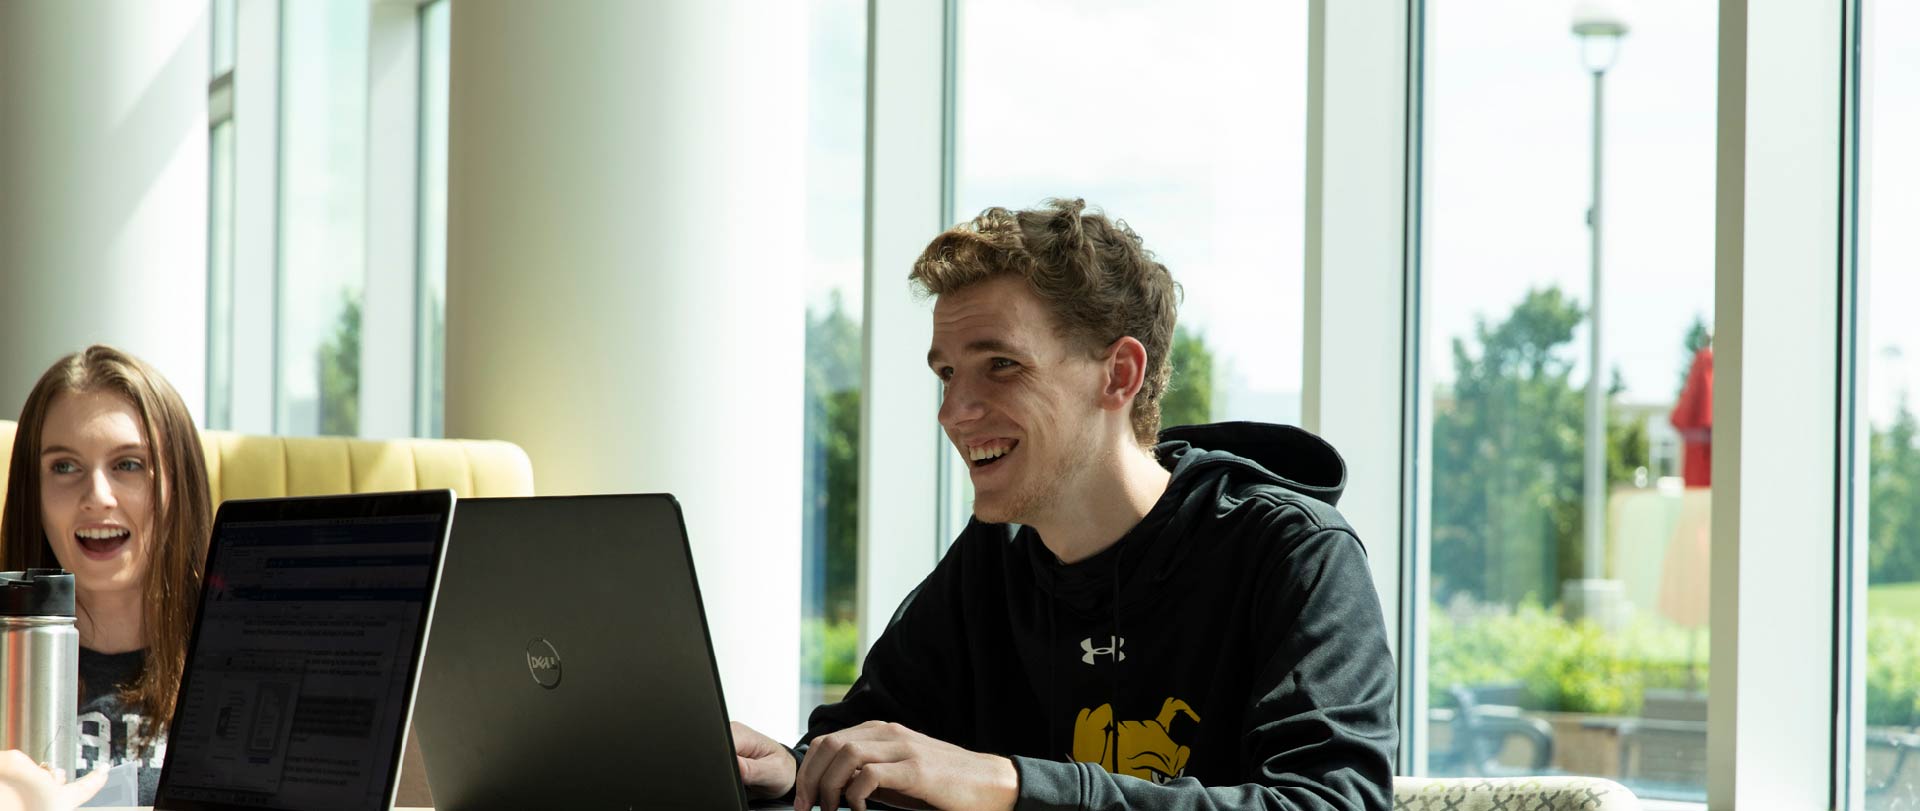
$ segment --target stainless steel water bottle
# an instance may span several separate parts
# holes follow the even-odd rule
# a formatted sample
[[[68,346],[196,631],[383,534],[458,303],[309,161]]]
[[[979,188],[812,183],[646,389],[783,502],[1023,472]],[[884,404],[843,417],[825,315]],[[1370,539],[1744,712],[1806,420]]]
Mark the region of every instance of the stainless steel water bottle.
[[[0,750],[19,749],[37,762],[56,767],[65,779],[72,779],[78,759],[77,714],[78,690],[78,634],[75,627],[74,576],[60,569],[32,569],[22,572],[0,572],[0,700]]]

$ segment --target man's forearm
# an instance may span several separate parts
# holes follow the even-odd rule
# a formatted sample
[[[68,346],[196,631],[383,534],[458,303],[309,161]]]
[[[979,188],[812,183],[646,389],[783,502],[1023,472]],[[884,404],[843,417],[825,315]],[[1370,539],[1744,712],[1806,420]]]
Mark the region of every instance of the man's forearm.
[[[1112,775],[1096,764],[1014,757],[1013,761],[1019,774],[1019,792],[1014,811],[1371,811],[1384,808],[1391,798],[1367,796],[1372,792],[1365,785],[1338,786],[1306,783],[1284,786],[1253,784],[1209,787],[1190,777],[1161,784],[1129,776]]]

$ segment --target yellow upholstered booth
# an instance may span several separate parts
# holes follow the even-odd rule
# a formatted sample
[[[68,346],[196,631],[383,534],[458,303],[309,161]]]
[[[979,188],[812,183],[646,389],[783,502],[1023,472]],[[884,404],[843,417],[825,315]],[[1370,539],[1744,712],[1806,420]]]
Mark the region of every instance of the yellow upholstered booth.
[[[229,499],[449,488],[462,497],[531,496],[534,491],[531,464],[525,452],[515,445],[503,441],[410,439],[376,440],[330,437],[278,437],[203,430],[201,435],[208,467],[213,504]],[[0,460],[9,459],[17,424],[0,419]],[[0,463],[0,494],[4,493],[8,475],[7,464]]]

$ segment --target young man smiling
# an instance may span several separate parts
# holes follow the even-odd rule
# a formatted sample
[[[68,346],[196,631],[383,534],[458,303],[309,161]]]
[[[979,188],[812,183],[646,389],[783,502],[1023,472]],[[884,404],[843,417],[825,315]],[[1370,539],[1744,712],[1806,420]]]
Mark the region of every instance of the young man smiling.
[[[798,754],[740,724],[733,729],[744,782],[758,798],[793,794],[796,809],[864,807],[869,799],[907,807],[992,811],[1015,809],[1387,809],[1390,799],[1395,677],[1380,610],[1358,539],[1334,508],[1345,467],[1327,443],[1299,429],[1246,422],[1157,431],[1178,288],[1131,230],[1073,201],[1053,201],[1041,209],[1015,212],[995,208],[935,239],[914,266],[911,280],[936,299],[929,365],[945,387],[938,421],[971,468],[975,517],[876,642],[845,701],[816,709]]]

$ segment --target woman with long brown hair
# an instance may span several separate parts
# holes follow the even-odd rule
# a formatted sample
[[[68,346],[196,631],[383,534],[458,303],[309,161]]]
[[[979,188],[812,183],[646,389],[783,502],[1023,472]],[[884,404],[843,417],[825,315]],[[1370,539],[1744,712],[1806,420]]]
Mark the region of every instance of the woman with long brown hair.
[[[206,466],[198,432],[182,399],[169,383],[144,362],[108,346],[95,346],[60,359],[43,375],[26,398],[12,450],[4,511],[0,516],[0,570],[58,566],[74,573],[80,646],[80,770],[86,772],[132,762],[138,771],[140,805],[151,805],[164,751],[165,725],[176,701],[201,578],[212,513]]]

